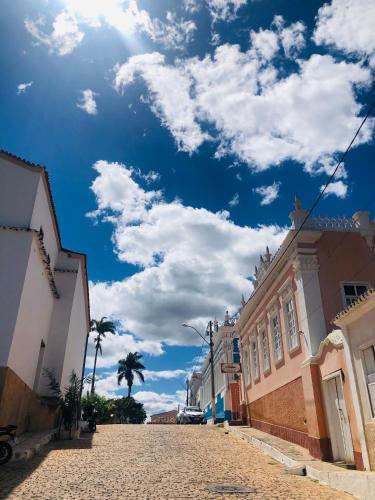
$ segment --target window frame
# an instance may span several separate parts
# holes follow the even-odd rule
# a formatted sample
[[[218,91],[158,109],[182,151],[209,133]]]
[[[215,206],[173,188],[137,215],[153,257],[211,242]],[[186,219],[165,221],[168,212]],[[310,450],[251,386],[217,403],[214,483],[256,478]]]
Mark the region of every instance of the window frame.
[[[344,287],[347,286],[356,286],[354,287],[361,286],[366,286],[367,290],[368,291],[371,287],[371,283],[366,281],[341,281],[340,284],[341,293],[342,301],[344,308],[345,309],[358,299],[362,294],[360,295],[356,295],[356,299],[352,302],[348,304],[346,303],[347,295],[345,294],[345,290]]]
[[[280,315],[278,309],[271,311],[269,314],[271,334],[272,339],[273,353],[273,360],[275,365],[277,365],[281,363],[284,359],[284,352],[281,326]],[[280,342],[280,349],[281,353],[280,358],[277,358],[276,353],[275,339],[273,325],[273,321],[276,317],[278,324],[278,330]]]
[[[260,377],[259,355],[258,350],[258,345],[256,333],[254,333],[250,338],[250,340],[249,345],[250,349],[251,371],[254,382],[258,381]],[[255,346],[255,350],[254,351],[253,346]]]
[[[299,349],[301,344],[300,339],[299,331],[297,314],[296,307],[296,303],[294,297],[293,291],[291,289],[283,298],[283,305],[284,321],[285,329],[287,336],[288,353],[293,353]],[[288,304],[292,304],[292,310],[294,323],[295,333],[296,345],[292,345],[292,337],[290,329],[290,324],[288,316],[287,308]]]
[[[261,353],[262,363],[262,369],[264,374],[266,374],[271,371],[271,359],[269,343],[269,339],[268,330],[267,326],[265,322],[262,322],[262,323],[258,325],[258,332],[260,349]],[[265,353],[264,348],[263,335],[261,334],[264,334],[267,350],[268,365],[266,368],[265,363]]]

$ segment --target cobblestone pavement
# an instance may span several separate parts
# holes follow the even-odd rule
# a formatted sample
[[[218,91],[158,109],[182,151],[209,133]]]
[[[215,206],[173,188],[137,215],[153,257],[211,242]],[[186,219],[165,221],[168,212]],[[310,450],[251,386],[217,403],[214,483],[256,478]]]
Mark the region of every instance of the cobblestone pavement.
[[[67,442],[56,442],[49,445],[43,454],[25,462],[13,462],[0,468],[0,498],[45,500],[54,499],[111,499],[144,500],[217,499],[347,499],[352,497],[323,486],[305,477],[286,475],[285,468],[231,433],[227,434],[221,429],[208,426],[140,425],[114,425],[110,426],[99,426],[92,440],[88,435],[78,440]],[[257,493],[248,494],[219,494],[208,491],[207,486],[215,483],[240,485],[255,488]]]

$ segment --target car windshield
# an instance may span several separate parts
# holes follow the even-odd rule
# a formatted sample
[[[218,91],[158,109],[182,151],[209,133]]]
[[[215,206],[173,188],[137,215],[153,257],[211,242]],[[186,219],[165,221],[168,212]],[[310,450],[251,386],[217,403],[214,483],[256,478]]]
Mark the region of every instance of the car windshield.
[[[186,407],[185,411],[188,412],[199,412],[201,411],[199,407]]]

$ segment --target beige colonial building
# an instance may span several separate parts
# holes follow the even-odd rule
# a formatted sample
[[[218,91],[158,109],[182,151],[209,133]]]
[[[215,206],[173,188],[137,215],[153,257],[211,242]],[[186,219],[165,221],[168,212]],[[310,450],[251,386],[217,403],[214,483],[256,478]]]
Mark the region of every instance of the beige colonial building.
[[[19,430],[48,428],[54,424],[54,408],[48,404],[48,391],[43,373],[44,368],[51,369],[63,387],[67,382],[73,369],[81,377],[89,327],[89,302],[85,255],[65,249],[62,246],[47,173],[43,167],[31,164],[6,152],[0,152],[0,318],[0,426],[12,423],[19,425]]]
[[[375,294],[374,290],[369,290],[356,301],[351,304],[336,317],[335,324],[341,328],[343,335],[345,356],[350,382],[353,389],[353,400],[356,420],[358,428],[363,459],[367,469],[375,470]]]
[[[297,234],[307,213],[296,199],[295,209],[290,215],[293,226],[276,254],[272,257],[268,249],[255,270],[254,292],[243,306],[236,326],[239,333],[243,371],[244,398],[249,420],[252,426],[308,448],[313,456],[321,459],[339,461],[364,469],[367,463],[361,447],[361,434],[355,419],[355,406],[349,374],[345,361],[343,338],[332,321],[339,312],[375,284],[374,245],[374,222],[369,222],[368,212],[358,212],[351,219],[311,217]]]

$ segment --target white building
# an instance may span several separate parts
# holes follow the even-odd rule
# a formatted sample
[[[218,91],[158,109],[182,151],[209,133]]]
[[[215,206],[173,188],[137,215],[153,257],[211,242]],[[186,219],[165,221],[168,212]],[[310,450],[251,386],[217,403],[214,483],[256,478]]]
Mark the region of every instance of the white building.
[[[51,369],[62,386],[66,385],[72,369],[81,377],[89,327],[89,302],[85,255],[65,249],[62,246],[47,173],[43,167],[31,164],[6,152],[0,152],[0,341],[0,426],[15,422],[20,430],[48,428],[54,424],[54,410],[46,404],[48,393],[43,368]]]
[[[216,417],[217,421],[232,420],[239,420],[240,416],[240,386],[239,377],[234,374],[222,373],[221,363],[237,363],[240,361],[238,339],[235,320],[229,316],[227,311],[224,321],[220,327],[216,328],[213,335],[214,369],[215,403]],[[202,369],[202,384],[200,390],[200,404],[209,422],[212,418],[211,387],[211,377],[210,354],[208,353]]]

